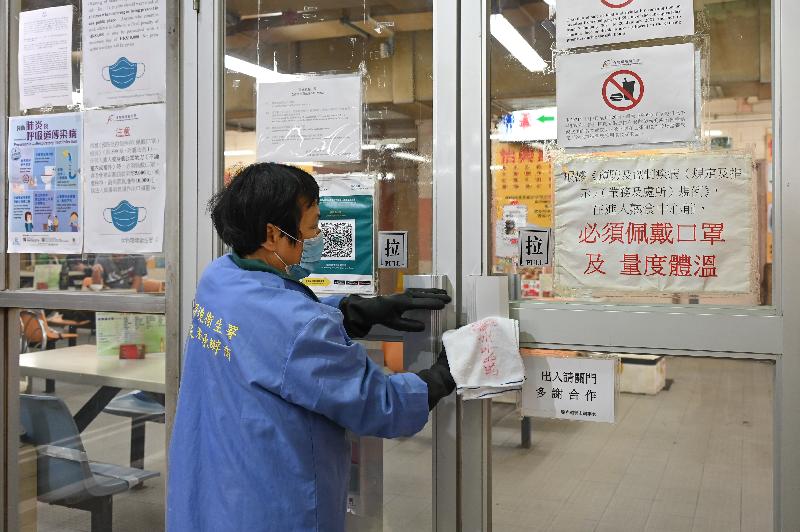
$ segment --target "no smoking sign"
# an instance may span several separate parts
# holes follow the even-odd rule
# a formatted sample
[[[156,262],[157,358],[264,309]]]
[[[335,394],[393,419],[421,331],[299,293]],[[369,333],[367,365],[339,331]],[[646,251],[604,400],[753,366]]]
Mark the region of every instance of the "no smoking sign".
[[[631,70],[618,70],[607,77],[603,84],[602,93],[604,101],[609,108],[618,111],[627,111],[633,109],[643,100],[645,89],[643,79],[635,72]]]
[[[617,9],[625,7],[631,4],[635,0],[601,0],[602,4],[606,5],[608,7]]]

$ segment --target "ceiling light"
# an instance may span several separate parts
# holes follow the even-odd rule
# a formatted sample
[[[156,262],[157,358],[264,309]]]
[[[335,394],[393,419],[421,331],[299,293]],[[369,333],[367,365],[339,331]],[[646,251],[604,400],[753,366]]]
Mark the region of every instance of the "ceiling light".
[[[225,55],[225,68],[229,70],[241,73],[254,78],[261,83],[267,82],[286,81],[300,79],[300,77],[295,75],[280,73],[243,60],[229,55]]]
[[[253,156],[256,154],[255,150],[247,149],[240,150],[224,150],[224,156],[228,157],[243,156]]]
[[[429,163],[431,162],[429,158],[425,156],[417,154],[406,152],[393,152],[392,155],[397,158],[422,163]]]
[[[524,66],[531,72],[541,72],[546,69],[547,63],[542,58],[510,23],[502,14],[492,14],[490,21],[490,30],[492,35]]]
[[[724,135],[723,131],[719,130],[709,130],[705,132],[705,136],[712,137],[720,137],[724,136]]]

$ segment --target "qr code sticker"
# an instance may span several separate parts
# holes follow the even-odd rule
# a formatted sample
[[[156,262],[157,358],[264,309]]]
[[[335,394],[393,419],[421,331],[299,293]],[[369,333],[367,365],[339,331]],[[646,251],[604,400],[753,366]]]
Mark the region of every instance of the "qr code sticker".
[[[338,220],[334,221],[320,220],[320,228],[324,236],[324,245],[322,257],[323,260],[355,260],[355,220]]]

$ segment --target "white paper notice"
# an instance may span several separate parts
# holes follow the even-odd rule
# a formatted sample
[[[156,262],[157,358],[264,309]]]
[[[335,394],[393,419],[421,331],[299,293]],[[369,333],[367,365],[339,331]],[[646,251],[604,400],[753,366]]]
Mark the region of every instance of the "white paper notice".
[[[79,113],[15,117],[9,118],[8,165],[9,195],[8,224],[8,252],[13,253],[80,253],[83,243],[81,193],[81,158],[82,118]]]
[[[615,419],[615,404],[617,388],[616,371],[618,361],[617,357],[605,358],[566,358],[535,356],[523,356],[527,379],[523,386],[522,395],[522,415],[526,416],[613,423]]]
[[[694,34],[694,9],[692,0],[600,0],[568,0],[557,3],[557,48],[564,49],[690,35]]]
[[[258,87],[257,110],[258,159],[262,161],[283,162],[315,162],[360,161],[362,144],[362,88],[360,75],[312,76],[306,80],[269,83],[260,83]]]
[[[696,110],[695,56],[693,43],[676,45],[564,55],[557,58],[558,143],[561,147],[568,148],[690,141],[697,139],[695,114]]]
[[[165,141],[166,131],[164,103],[113,110],[96,110],[86,112],[84,144],[85,162],[85,202],[86,226],[85,249],[86,253],[141,253],[162,251],[166,189]]]
[[[83,60],[84,102],[87,107],[114,106],[165,101],[166,89],[166,15],[165,0],[83,0]]]
[[[623,158],[584,157],[554,165],[556,244],[555,269],[558,288],[598,289],[668,293],[734,292],[747,294],[752,289],[755,194],[749,157],[729,154],[712,154],[627,157]]]
[[[19,16],[19,49],[18,54],[19,70],[18,79],[19,83],[20,107],[24,109],[72,105],[72,64],[71,60],[73,7],[70,5],[22,12]]]

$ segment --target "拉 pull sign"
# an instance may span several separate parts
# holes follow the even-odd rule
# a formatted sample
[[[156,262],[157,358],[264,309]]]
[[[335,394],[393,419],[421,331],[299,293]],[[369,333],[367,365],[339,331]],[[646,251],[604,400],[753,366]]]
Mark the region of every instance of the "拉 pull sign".
[[[519,265],[522,267],[540,267],[552,265],[552,229],[533,226],[528,226],[520,229],[519,238]]]

